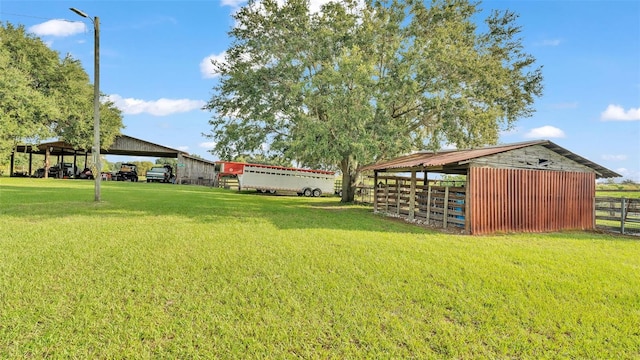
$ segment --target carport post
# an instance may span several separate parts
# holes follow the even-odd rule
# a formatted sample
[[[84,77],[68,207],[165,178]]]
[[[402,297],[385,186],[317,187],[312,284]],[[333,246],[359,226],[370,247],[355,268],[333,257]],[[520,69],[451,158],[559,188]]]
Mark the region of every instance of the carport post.
[[[10,161],[10,173],[9,175],[10,177],[14,175],[14,171],[15,151],[13,151],[11,152]]]

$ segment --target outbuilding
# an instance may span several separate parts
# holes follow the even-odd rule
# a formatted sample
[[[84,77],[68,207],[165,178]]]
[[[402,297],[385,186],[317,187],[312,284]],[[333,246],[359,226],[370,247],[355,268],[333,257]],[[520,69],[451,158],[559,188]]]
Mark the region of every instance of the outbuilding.
[[[215,177],[215,163],[187,153],[187,152],[175,149],[126,135],[120,133],[108,148],[99,150],[101,155],[115,155],[172,158],[177,159],[178,168],[175,170],[177,184],[185,184],[212,185]],[[25,145],[17,145],[11,156],[10,174],[14,176],[14,153],[29,153],[28,176],[33,175],[33,154],[44,156],[44,163],[49,164],[53,163],[52,156],[60,165],[67,160],[79,168],[78,162],[82,162],[81,167],[87,167],[87,157],[92,152],[76,149],[70,144],[64,141],[53,141],[39,144],[35,146]]]
[[[376,186],[373,211],[445,228],[452,227],[469,234],[482,234],[516,232],[544,232],[575,229],[595,229],[594,207],[596,179],[622,176],[547,140],[533,141],[472,149],[435,152],[419,152],[361,168],[360,171],[373,171]],[[427,178],[432,173],[452,175],[463,175],[461,184],[445,183]]]

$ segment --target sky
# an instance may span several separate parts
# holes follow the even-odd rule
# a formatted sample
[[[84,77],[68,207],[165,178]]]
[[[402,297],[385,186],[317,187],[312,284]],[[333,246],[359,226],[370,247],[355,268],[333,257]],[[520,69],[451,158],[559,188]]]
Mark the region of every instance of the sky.
[[[210,66],[210,58],[221,58],[232,42],[227,34],[234,24],[232,14],[247,2],[240,0],[204,0],[190,1],[166,0],[110,1],[0,0],[0,21],[23,26],[63,56],[69,54],[80,61],[92,80],[94,72],[94,28],[92,18],[98,17],[100,25],[100,91],[109,96],[123,112],[124,134],[200,156],[209,160],[222,160],[209,152],[214,140],[202,136],[212,129],[208,123],[212,114],[201,109],[213,95],[213,88],[219,79]],[[518,24],[522,27],[521,37],[524,50],[534,56],[543,68],[544,94],[535,100],[533,116],[519,120],[512,131],[502,133],[499,141],[503,144],[542,139],[549,140],[570,151],[617,172],[625,178],[640,182],[640,1],[506,0],[486,0],[481,3],[478,19],[483,19],[492,10],[511,10],[519,14]],[[107,157],[111,161],[154,161],[148,158]],[[312,11],[316,11],[325,0],[310,0]],[[71,6],[90,16],[87,20],[70,11]]]

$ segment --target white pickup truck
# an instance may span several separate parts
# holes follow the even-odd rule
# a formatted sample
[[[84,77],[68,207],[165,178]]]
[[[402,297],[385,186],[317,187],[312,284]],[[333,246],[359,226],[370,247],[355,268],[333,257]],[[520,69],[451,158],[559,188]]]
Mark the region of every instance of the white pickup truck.
[[[146,179],[147,183],[154,182],[168,183],[173,181],[173,173],[171,165],[156,165],[147,171],[146,175]]]

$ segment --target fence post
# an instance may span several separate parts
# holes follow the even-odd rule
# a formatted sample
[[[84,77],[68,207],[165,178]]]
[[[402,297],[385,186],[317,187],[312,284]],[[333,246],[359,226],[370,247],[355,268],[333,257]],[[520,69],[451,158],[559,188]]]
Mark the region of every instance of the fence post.
[[[623,198],[621,200],[621,233],[624,234],[625,234],[625,223],[626,213],[625,215],[626,209],[626,200],[627,199]]]

